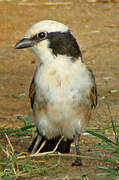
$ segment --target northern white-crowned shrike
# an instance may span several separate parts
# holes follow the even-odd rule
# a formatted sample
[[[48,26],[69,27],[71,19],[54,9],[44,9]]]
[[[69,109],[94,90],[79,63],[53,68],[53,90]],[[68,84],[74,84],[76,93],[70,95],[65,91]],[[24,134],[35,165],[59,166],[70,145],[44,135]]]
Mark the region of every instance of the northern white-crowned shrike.
[[[30,88],[30,92],[31,104],[32,105],[35,124],[38,130],[38,134],[37,145],[42,137],[46,137],[47,139],[51,139],[59,136],[63,136],[68,139],[73,139],[74,141],[77,155],[80,155],[79,148],[79,139],[80,135],[84,132],[87,125],[90,119],[91,115],[92,108],[96,106],[97,102],[97,93],[95,81],[93,74],[90,68],[85,65],[83,61],[80,49],[77,42],[72,33],[67,26],[61,23],[55,21],[49,20],[45,20],[39,22],[35,24],[29,29],[27,31],[23,39],[18,42],[15,47],[17,49],[27,48],[31,47],[36,56],[40,59],[40,63],[37,68],[34,75]],[[72,165],[81,165],[81,160],[78,156],[75,161]]]

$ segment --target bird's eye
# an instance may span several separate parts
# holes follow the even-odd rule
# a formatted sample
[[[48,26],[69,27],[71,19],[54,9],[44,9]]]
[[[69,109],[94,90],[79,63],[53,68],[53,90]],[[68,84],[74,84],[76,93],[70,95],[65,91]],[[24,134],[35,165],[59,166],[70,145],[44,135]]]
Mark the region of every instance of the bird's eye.
[[[41,32],[37,34],[37,37],[42,40],[46,38],[47,36],[47,32]]]

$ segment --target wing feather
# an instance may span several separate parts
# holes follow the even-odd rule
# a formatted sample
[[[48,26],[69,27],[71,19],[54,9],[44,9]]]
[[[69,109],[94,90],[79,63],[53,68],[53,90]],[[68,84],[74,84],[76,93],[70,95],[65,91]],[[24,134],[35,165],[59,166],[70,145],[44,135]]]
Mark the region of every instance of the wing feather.
[[[35,87],[34,78],[33,78],[30,85],[29,92],[29,96],[31,104],[31,108],[33,109],[34,101],[36,92],[35,91]]]
[[[95,85],[91,90],[90,97],[91,104],[91,108],[95,108],[97,104],[97,89]]]
[[[97,89],[96,85],[95,78],[92,71],[89,67],[87,67],[90,73],[93,84],[93,85],[90,92],[90,98],[89,96],[91,104],[91,108],[95,108],[97,104]]]

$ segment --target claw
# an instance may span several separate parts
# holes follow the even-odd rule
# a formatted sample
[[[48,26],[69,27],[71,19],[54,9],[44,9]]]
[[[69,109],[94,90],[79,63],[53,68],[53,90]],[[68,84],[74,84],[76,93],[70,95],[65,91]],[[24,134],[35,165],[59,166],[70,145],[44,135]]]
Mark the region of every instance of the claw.
[[[77,166],[81,166],[82,164],[82,162],[80,158],[78,158],[80,157],[76,158],[74,162],[72,163],[72,167]]]

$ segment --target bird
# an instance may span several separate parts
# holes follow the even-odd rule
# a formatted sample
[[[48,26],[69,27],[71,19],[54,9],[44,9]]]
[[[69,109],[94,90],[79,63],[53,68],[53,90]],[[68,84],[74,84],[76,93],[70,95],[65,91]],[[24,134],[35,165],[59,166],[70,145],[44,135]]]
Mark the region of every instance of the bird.
[[[77,155],[75,160],[72,164],[72,166],[78,166],[82,165],[82,161],[80,157],[79,143],[81,134],[86,130],[88,123],[91,118],[92,109],[96,107],[97,103],[97,90],[96,85],[95,78],[91,69],[84,63],[81,51],[77,41],[69,27],[63,23],[52,20],[43,20],[36,23],[29,28],[26,32],[24,36],[15,46],[16,49],[30,48],[40,61],[38,66],[36,68],[30,87],[29,94],[31,101],[31,106],[33,110],[33,114],[34,120],[38,133],[36,139],[35,146],[32,150],[35,152],[42,138],[45,137],[50,141],[51,139],[63,136],[67,140],[74,140],[76,155]]]

